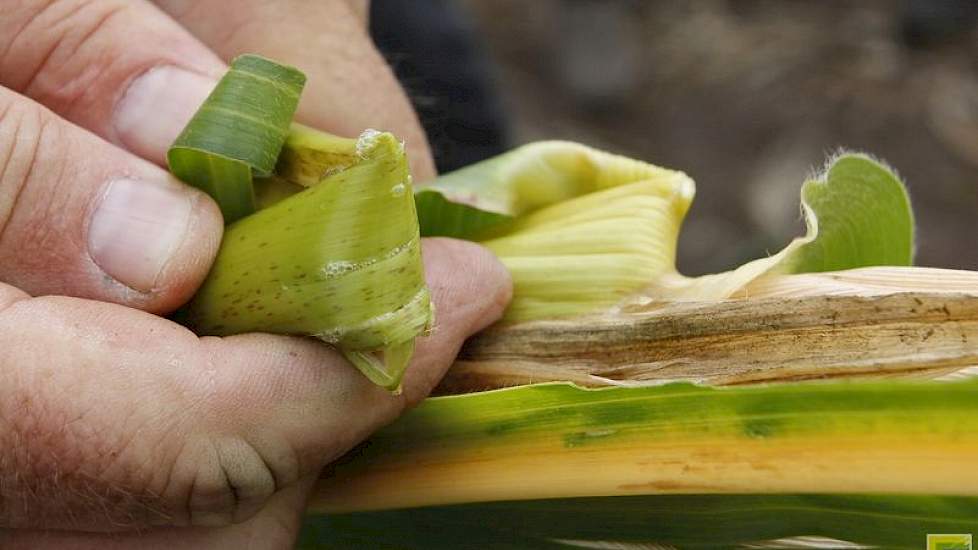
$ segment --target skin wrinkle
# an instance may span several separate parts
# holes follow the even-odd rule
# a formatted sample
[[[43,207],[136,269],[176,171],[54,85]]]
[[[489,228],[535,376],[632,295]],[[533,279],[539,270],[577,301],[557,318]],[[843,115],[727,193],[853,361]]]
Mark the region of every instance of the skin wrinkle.
[[[177,511],[175,525],[214,525],[214,515],[223,515],[222,524],[230,524],[232,517],[226,502],[234,503],[234,499],[224,499],[224,504],[215,507],[214,502],[222,495],[231,496],[229,481],[224,474],[215,440],[207,437],[203,442],[195,437],[192,442],[184,443],[178,457],[169,469],[168,482],[163,494],[169,494],[175,482],[177,494],[184,493],[185,497],[180,500],[183,509]],[[179,487],[183,483],[187,484],[186,490]],[[214,479],[222,479],[222,482],[215,483]]]
[[[7,43],[8,45],[1,58],[6,66],[7,58],[13,50],[17,49],[21,37],[35,24],[42,28],[58,24],[66,17],[71,17],[84,6],[78,5],[74,10],[70,10],[61,19],[57,19],[53,22],[48,22],[44,20],[52,7],[62,5],[64,0],[52,0],[43,5],[30,16],[24,18],[24,23]],[[19,92],[29,87],[37,78],[40,67],[44,66],[46,61],[57,48],[61,40],[59,37],[45,52],[40,58],[40,62],[35,64],[30,70],[26,71],[21,79],[24,82],[14,82],[10,88]],[[21,0],[21,4],[27,3]],[[31,46],[35,46],[32,41]]]
[[[195,525],[193,499],[197,489],[197,480],[199,473],[195,468],[191,469],[194,473],[188,477],[185,488],[179,488],[181,475],[177,473],[185,464],[201,464],[199,449],[190,459],[183,458],[196,447],[188,447],[189,437],[180,442],[180,449],[170,467],[166,468],[167,473],[166,482],[161,493],[163,495],[172,495],[168,499],[180,502],[180,506],[174,511],[173,524],[178,525]],[[183,498],[177,498],[182,494]]]
[[[94,95],[105,93],[98,90],[95,84],[109,80],[117,59],[113,57],[111,61],[87,62],[82,64],[83,68],[71,79],[66,82],[52,94],[45,94],[41,92],[37,93],[38,100],[44,103],[56,104],[60,102],[59,106],[62,112],[71,113],[86,109],[84,102],[90,102]],[[115,100],[124,92],[119,91],[112,91]],[[105,137],[111,139],[115,136],[110,132]]]
[[[17,27],[10,35],[2,52],[0,52],[0,66],[3,66],[7,64],[7,58],[10,53],[20,41],[21,37],[26,30],[30,28],[32,22],[34,22],[36,18],[32,17],[23,18],[22,24]],[[47,5],[42,7],[45,8],[53,2],[58,0],[49,0]]]
[[[185,513],[187,520],[187,525],[194,525],[192,498],[195,493],[196,487],[196,475],[191,480],[187,494],[185,509]]]
[[[201,492],[197,493],[203,497],[203,506],[195,505],[191,510],[191,525],[205,525],[203,526],[230,524],[232,519],[237,502],[229,477],[222,461],[214,439],[208,440],[210,458],[207,462],[208,467],[199,469],[194,485]],[[227,500],[220,497],[230,497],[229,505],[213,507],[212,501]],[[215,516],[221,516],[220,523],[212,523]],[[203,485],[197,482],[201,477],[201,473],[206,481]],[[214,482],[215,473],[219,473],[217,477],[223,481]],[[194,521],[196,511],[201,519]]]
[[[274,356],[258,358],[259,366],[251,370],[238,382],[236,394],[214,401],[225,404],[219,414],[227,418],[235,418],[243,427],[239,429],[243,442],[254,451],[256,459],[262,461],[278,489],[294,484],[299,475],[315,470],[326,460],[341,453],[356,440],[366,435],[365,426],[350,430],[340,411],[363,407],[385,417],[388,404],[392,401],[385,392],[379,392],[384,401],[377,403],[378,389],[362,384],[358,374],[333,352],[311,341],[296,339],[297,344],[310,347],[332,364],[328,369],[306,366],[295,368],[289,376],[289,387],[270,392],[266,391],[278,385],[262,382],[269,376],[265,369],[277,369],[279,364],[291,358]],[[298,437],[307,438],[297,421],[303,415],[321,418],[322,433],[330,433],[331,437],[302,442]],[[321,388],[327,387],[336,395],[327,401],[308,394],[297,396],[294,392],[298,387]],[[210,352],[223,355],[230,364],[236,362],[234,355],[221,354],[220,346]],[[272,403],[294,403],[294,407],[270,408]],[[263,426],[281,426],[278,432],[265,433]],[[257,415],[252,412],[237,412],[238,403],[245,409],[257,409]],[[230,337],[230,341],[252,339],[248,334],[240,337]],[[350,386],[358,388],[354,393],[347,390]],[[268,413],[259,412],[268,409]]]
[[[281,473],[282,467],[277,469],[272,467],[273,462],[268,459],[261,451],[259,447],[246,440],[245,443],[251,447],[262,462],[262,465],[271,475],[273,486],[272,494],[276,493],[288,486],[298,479],[299,467],[299,463],[294,449],[288,446],[291,458],[284,469],[288,471],[285,474]]]
[[[157,480],[157,476],[152,476],[147,483],[146,491],[157,496],[160,500],[164,500],[170,485],[173,468],[165,466],[174,462],[184,449],[186,438],[177,436],[171,439],[176,442],[175,452],[167,453],[163,442],[171,440],[169,437],[160,439],[149,451],[144,461],[136,466],[137,471],[155,471],[164,476],[162,483]],[[152,457],[160,457],[160,466],[153,468]],[[168,434],[179,434],[176,429]]]
[[[47,116],[42,115],[40,127],[38,131],[38,142],[32,162],[38,165],[55,166],[58,171],[50,181],[59,182],[58,190],[63,190],[63,193],[54,193],[60,200],[53,199],[42,204],[43,214],[33,216],[36,220],[57,220],[61,218],[61,213],[65,211],[65,203],[71,202],[65,199],[70,197],[73,191],[67,183],[66,179],[68,163],[50,153],[58,150],[58,144],[65,141],[65,136],[58,126],[50,123]],[[39,242],[33,242],[30,238],[26,239],[26,250],[36,248],[45,250],[62,238],[64,227],[52,227],[48,224],[43,224],[43,227],[35,227],[33,235],[40,235]],[[27,174],[25,187],[29,187],[31,180],[37,177],[38,171],[31,169]],[[0,242],[2,242],[2,234],[0,234]]]
[[[52,21],[44,21],[41,26],[50,27],[58,26],[63,23],[72,19],[79,12],[91,6],[92,0],[49,0],[37,13],[31,20],[42,20],[46,14],[50,11],[53,6],[60,6],[65,4],[69,4],[69,9],[64,13],[57,17]]]
[[[81,73],[72,78],[61,81],[58,88],[53,95],[59,98],[64,91],[75,89],[74,93],[67,94],[67,101],[63,100],[66,105],[73,105],[77,100],[79,91],[83,94],[90,88],[85,85],[76,85],[76,80],[81,75],[87,74],[84,70],[88,64],[71,63],[73,57],[83,50],[86,44],[106,28],[112,19],[124,12],[127,8],[126,4],[116,5],[110,4],[104,8],[105,12],[97,16],[69,47],[62,49],[61,47],[69,38],[73,38],[70,32],[58,33],[53,46],[34,73],[28,80],[24,89],[27,94],[31,95],[38,76],[46,73],[54,57],[61,53],[66,53],[66,59],[60,60],[59,67],[76,65]],[[74,18],[87,7],[98,8],[105,5],[105,2],[87,0],[80,3],[80,7],[64,19],[66,20]]]
[[[7,174],[10,165],[15,164],[21,165],[19,159],[26,156],[18,152],[18,147],[24,140],[20,139],[24,134],[24,118],[32,115],[28,112],[16,112],[21,110],[13,106],[11,100],[4,112],[4,117],[0,119],[0,129],[2,129],[3,122],[12,116],[16,116],[16,125],[12,132],[13,142],[10,152],[0,174],[0,190],[5,195],[13,196],[10,207],[0,219],[0,243],[2,243],[11,219],[20,202],[30,176],[35,170],[36,163],[45,124],[40,114],[36,115],[36,131],[27,131],[28,135],[33,137],[28,146],[30,151],[26,154],[27,162],[25,168],[21,170],[25,175],[14,174],[14,189],[11,194],[4,188],[10,184]],[[0,99],[6,102],[6,97]],[[11,111],[15,112],[11,115]]]
[[[240,512],[242,496],[238,486],[235,485],[229,472],[227,462],[218,448],[214,442],[217,461],[224,479],[224,483],[231,498],[231,504],[227,511],[228,519],[227,523],[233,523],[238,516]]]
[[[162,483],[154,481],[152,474],[144,490],[162,500],[170,491],[173,481],[173,473],[181,456],[184,456],[188,439],[196,436],[188,435],[187,431],[195,422],[199,422],[198,414],[201,409],[201,401],[187,403],[170,409],[184,412],[179,416],[172,416],[155,414],[146,422],[155,426],[163,426],[162,432],[155,443],[147,451],[142,461],[133,466],[136,472],[161,472],[164,477]],[[135,444],[137,438],[141,437],[140,430],[126,430],[131,435],[127,440],[129,446]],[[182,397],[193,392],[178,390],[174,392]],[[192,494],[193,486],[191,481],[191,487],[188,491],[188,499]],[[174,447],[174,451],[166,452],[166,446]],[[189,517],[189,513],[183,512],[184,517]],[[173,518],[172,512],[168,517]],[[175,447],[171,442],[176,442]]]
[[[14,202],[8,214],[0,220],[0,246],[11,247],[13,256],[28,266],[39,264],[38,276],[44,276],[45,272],[67,264],[68,257],[50,258],[54,252],[66,253],[61,246],[54,246],[72,232],[49,222],[64,219],[65,203],[69,202],[73,191],[65,179],[67,166],[64,144],[68,138],[58,125],[52,123],[53,119],[45,110],[13,107],[23,113],[16,131],[18,136],[29,136],[30,154],[13,153],[15,157],[27,158],[27,162],[17,175],[0,180],[0,186],[13,183],[17,189],[13,192]],[[57,183],[57,188],[63,192],[50,194],[52,200],[40,201],[26,201],[33,183],[40,178],[44,178]],[[21,218],[26,217],[34,222],[23,227],[16,243],[9,244],[12,239],[7,233],[15,216]],[[31,204],[44,212],[27,212],[25,204]],[[25,127],[23,120],[27,117],[33,118],[36,122]],[[71,247],[80,247],[80,243],[72,243]],[[39,250],[46,251],[46,254],[37,254]],[[27,144],[27,139],[16,139]]]
[[[18,143],[17,137],[20,133],[20,127],[21,123],[19,119],[14,123],[12,131],[0,133],[0,135],[5,135],[9,141],[9,145],[5,147],[6,153],[0,163],[0,190],[4,189],[4,182],[9,168],[13,161],[14,155],[17,149]],[[1,240],[6,226],[11,213],[16,206],[23,188],[23,182],[21,178],[17,178],[21,182],[13,194],[13,199],[10,203],[9,207],[0,211],[0,238]],[[10,102],[2,105],[2,111],[0,111],[0,131],[4,128],[5,123],[9,124],[10,113],[12,106]]]
[[[275,461],[268,460],[260,447],[245,439],[239,443],[247,445],[250,450],[250,456],[261,462],[245,468],[252,468],[256,467],[269,473],[268,477],[272,480],[276,491],[283,486],[294,482],[296,472],[294,459],[279,460]],[[233,404],[230,408],[228,404],[243,399],[259,409],[263,407],[262,403],[267,402],[271,403],[278,402],[289,397],[274,394],[270,395],[266,394],[252,398],[248,398],[247,383],[242,387],[239,381],[236,388],[228,390],[226,397],[222,397],[223,391],[211,395],[213,404],[224,403],[220,410],[210,414],[216,414],[228,418],[237,418],[239,422],[243,421],[247,424],[252,423],[236,413]],[[220,357],[225,356],[221,348],[227,344],[222,340],[215,338],[201,339],[201,343],[207,341],[209,350],[204,352],[204,356],[214,355]],[[221,468],[228,486],[235,488],[233,476],[228,477],[222,452],[218,452],[218,464]],[[175,468],[179,469],[185,460],[196,460],[182,452]],[[201,493],[195,479],[194,484],[194,490],[190,492],[188,498],[192,499],[194,493]],[[310,380],[309,385],[313,387],[319,387],[323,385],[321,380],[316,381]],[[294,456],[294,448],[291,444],[284,447],[290,456]],[[255,387],[264,387],[259,376],[254,382]],[[224,357],[227,363],[235,363],[233,355]],[[315,369],[319,373],[317,377],[321,378],[328,369]],[[252,433],[251,429],[246,428],[240,432],[246,434]],[[226,372],[233,378],[234,372]],[[243,491],[244,495],[255,491]],[[316,460],[322,460],[323,456],[319,455]],[[275,456],[281,456],[282,452],[278,452]],[[174,479],[172,472],[168,478]],[[227,368],[219,368],[220,372]],[[197,524],[196,518],[192,523]],[[315,467],[308,464],[306,467]]]

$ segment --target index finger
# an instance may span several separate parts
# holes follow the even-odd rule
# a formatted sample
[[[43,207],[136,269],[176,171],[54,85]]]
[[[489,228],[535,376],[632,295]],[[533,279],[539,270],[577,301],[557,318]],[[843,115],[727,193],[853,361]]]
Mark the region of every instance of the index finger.
[[[226,66],[214,53],[168,16],[146,0],[7,0],[0,20],[0,84],[38,101],[64,118],[148,160],[163,166],[167,149],[215,85]]]

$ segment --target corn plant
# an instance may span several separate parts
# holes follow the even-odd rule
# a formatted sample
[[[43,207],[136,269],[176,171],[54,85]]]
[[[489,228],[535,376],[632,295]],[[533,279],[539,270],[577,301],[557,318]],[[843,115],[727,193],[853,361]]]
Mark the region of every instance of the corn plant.
[[[215,197],[230,224],[214,267],[198,294],[177,317],[203,335],[259,331],[311,336],[337,348],[372,381],[396,392],[417,338],[430,330],[434,317],[419,256],[420,236],[442,235],[482,242],[500,257],[514,277],[515,297],[502,322],[469,342],[439,391],[454,394],[431,398],[328,469],[314,495],[302,545],[335,548],[536,548],[923,547],[926,534],[978,531],[978,481],[972,458],[978,451],[978,385],[964,376],[978,361],[978,274],[910,267],[914,244],[914,220],[904,185],[886,164],[860,153],[839,153],[801,187],[801,208],[808,231],[777,253],[723,273],[688,278],[675,267],[677,235],[695,193],[692,179],[679,172],[567,142],[536,142],[414,188],[401,144],[391,134],[369,131],[352,140],[291,123],[304,78],[298,71],[255,56],[240,57],[169,152],[171,171]]]

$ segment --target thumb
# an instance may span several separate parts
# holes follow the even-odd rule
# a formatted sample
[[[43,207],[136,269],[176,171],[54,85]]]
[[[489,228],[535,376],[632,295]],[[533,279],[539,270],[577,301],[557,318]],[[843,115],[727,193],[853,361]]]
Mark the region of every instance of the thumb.
[[[32,101],[0,87],[0,279],[35,295],[68,295],[118,303],[156,313],[169,312],[188,300],[206,275],[220,242],[223,223],[219,210],[208,196],[183,184],[158,167],[117,148],[59,118]]]

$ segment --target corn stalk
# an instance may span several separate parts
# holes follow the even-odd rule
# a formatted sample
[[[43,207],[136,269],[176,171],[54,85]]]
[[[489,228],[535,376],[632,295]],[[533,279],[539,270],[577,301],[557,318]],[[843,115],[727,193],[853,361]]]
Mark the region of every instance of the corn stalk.
[[[583,386],[614,386],[683,381],[721,385],[863,377],[912,377],[933,378],[978,365],[978,272],[915,268],[863,268],[849,271],[767,277],[746,287],[739,298],[721,302],[683,302],[632,306],[615,313],[568,320],[546,320],[494,327],[469,340],[439,388],[442,393],[458,393],[552,381],[570,381]]]

